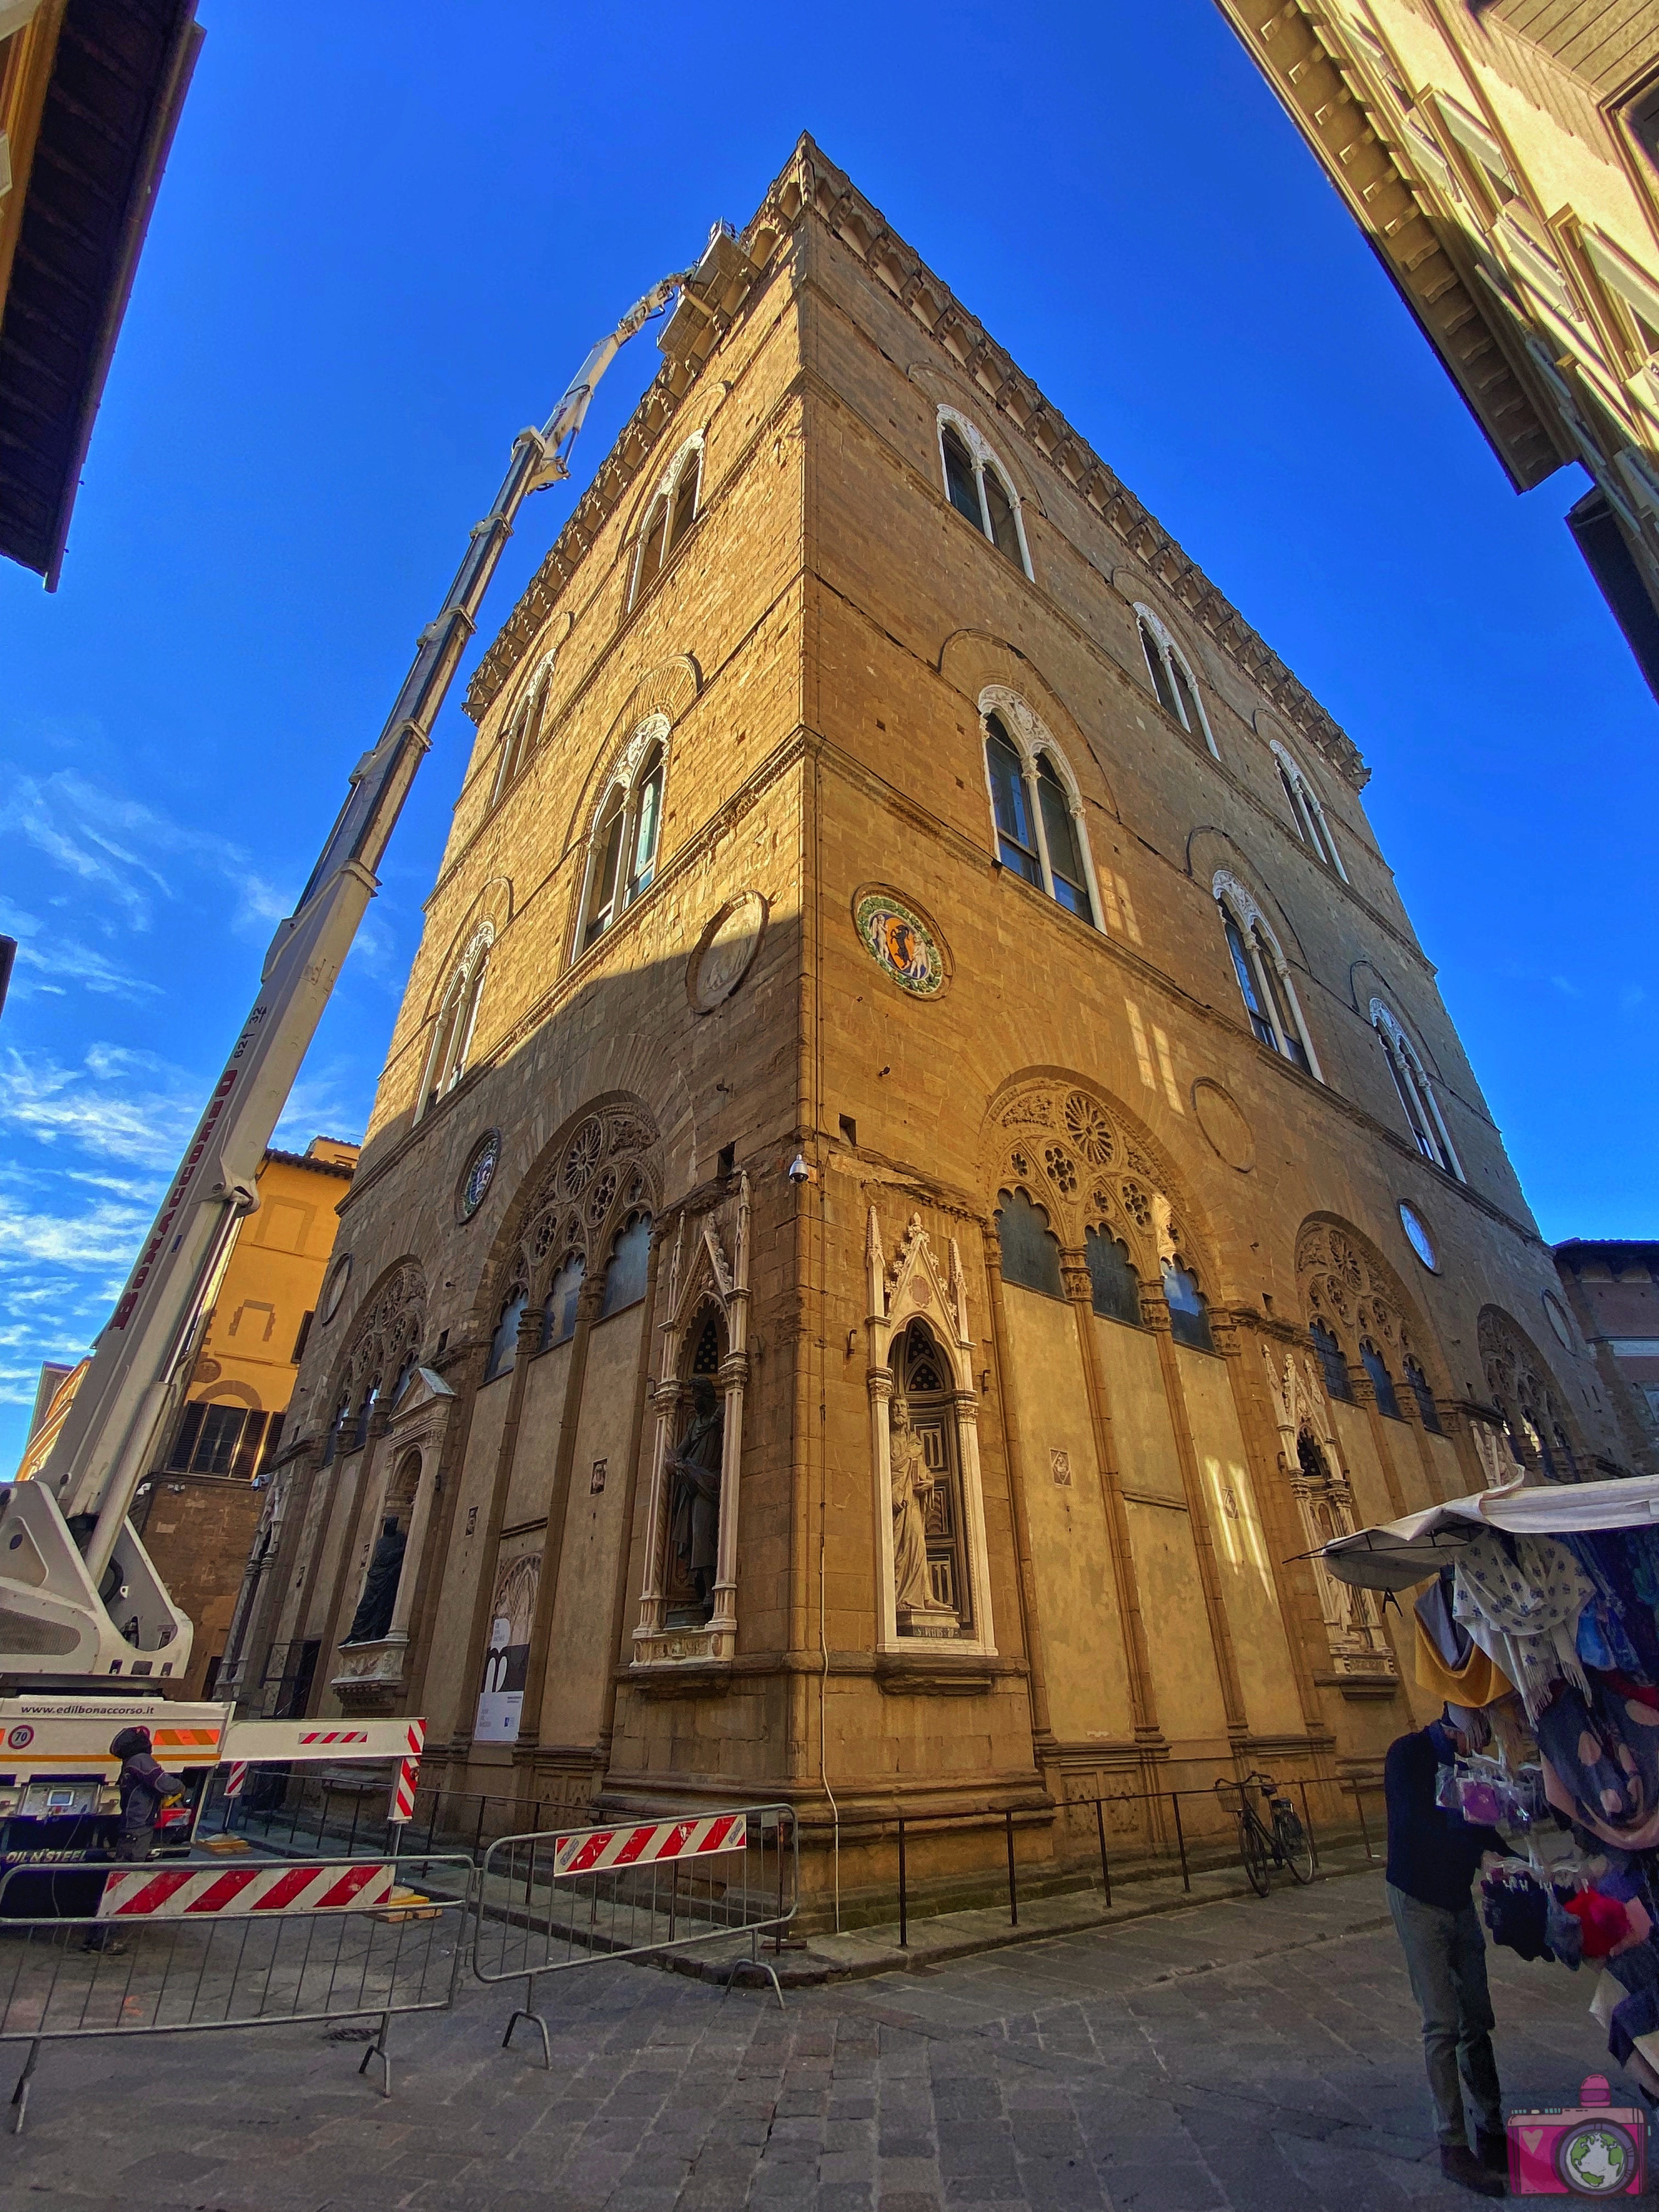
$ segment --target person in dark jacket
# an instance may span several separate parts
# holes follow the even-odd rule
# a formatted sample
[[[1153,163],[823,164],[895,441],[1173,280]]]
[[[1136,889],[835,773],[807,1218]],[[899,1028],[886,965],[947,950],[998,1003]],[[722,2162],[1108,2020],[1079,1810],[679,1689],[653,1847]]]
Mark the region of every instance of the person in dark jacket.
[[[1474,1877],[1486,1854],[1507,1854],[1497,1830],[1467,1823],[1459,1812],[1435,1802],[1439,1773],[1471,1748],[1471,1735],[1484,1727],[1478,1714],[1448,1705],[1443,1718],[1391,1744],[1383,1766],[1388,1826],[1387,1894],[1422,2021],[1426,2070],[1436,2112],[1442,2169],[1446,2177],[1486,2197],[1503,2197],[1508,2160],[1499,2082],[1491,2039],[1494,2020],[1488,1988],[1484,1931],[1471,1894]]]
[[[123,1861],[142,1863],[150,1858],[161,1805],[167,1798],[184,1791],[184,1779],[163,1771],[153,1757],[149,1731],[140,1725],[121,1730],[111,1742],[110,1755],[122,1760],[117,1784],[120,1797],[121,1823],[115,1855]],[[108,1923],[94,1922],[81,1948],[88,1951],[118,1954],[125,1949]]]
[[[117,1785],[121,1802],[121,1827],[118,1855],[124,1860],[143,1862],[151,1856],[161,1805],[167,1798],[183,1793],[185,1784],[181,1778],[165,1771],[153,1758],[150,1732],[143,1726],[132,1726],[119,1732],[111,1744],[110,1753],[122,1761]]]

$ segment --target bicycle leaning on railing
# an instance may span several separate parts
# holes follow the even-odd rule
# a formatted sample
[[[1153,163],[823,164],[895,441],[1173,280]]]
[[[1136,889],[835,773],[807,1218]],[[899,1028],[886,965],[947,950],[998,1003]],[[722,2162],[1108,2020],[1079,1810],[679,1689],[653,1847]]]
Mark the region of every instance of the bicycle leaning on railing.
[[[1213,1785],[1218,1795],[1229,1790],[1237,1790],[1240,1853],[1245,1873],[1255,1894],[1264,1897],[1269,1893],[1269,1862],[1285,1869],[1299,1885],[1312,1881],[1316,1862],[1311,1839],[1289,1796],[1275,1794],[1278,1788],[1272,1777],[1253,1771],[1239,1781],[1223,1778]],[[1252,1784],[1272,1814],[1271,1827],[1262,1818],[1251,1799]]]

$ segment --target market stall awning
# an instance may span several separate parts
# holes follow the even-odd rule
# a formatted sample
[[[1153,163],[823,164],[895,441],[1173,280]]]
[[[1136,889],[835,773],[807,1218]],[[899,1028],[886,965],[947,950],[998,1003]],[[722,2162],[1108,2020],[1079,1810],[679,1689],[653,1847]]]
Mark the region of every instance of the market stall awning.
[[[1482,1528],[1501,1528],[1515,1534],[1547,1535],[1648,1526],[1659,1522],[1659,1477],[1637,1477],[1582,1484],[1544,1484],[1479,1492],[1338,1539],[1322,1547],[1322,1556],[1336,1577],[1356,1587],[1398,1592],[1420,1583],[1455,1559],[1458,1550]]]

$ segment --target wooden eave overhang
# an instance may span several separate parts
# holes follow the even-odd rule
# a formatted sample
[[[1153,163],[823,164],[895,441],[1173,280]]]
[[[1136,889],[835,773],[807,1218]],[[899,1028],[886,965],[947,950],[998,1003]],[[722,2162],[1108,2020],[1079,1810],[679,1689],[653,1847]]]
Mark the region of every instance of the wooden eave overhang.
[[[79,477],[169,143],[203,33],[194,21],[195,0],[68,0],[58,33],[27,177],[14,186],[26,195],[0,316],[0,552],[44,576],[48,590],[56,586]]]
[[[1272,10],[1273,0],[1243,5],[1237,0],[1218,0],[1219,6],[1318,160],[1445,368],[1517,492],[1533,488],[1573,456],[1559,447],[1548,413],[1533,393],[1513,351],[1515,325],[1477,270],[1473,246],[1457,223],[1434,214],[1429,188],[1415,176],[1392,120],[1376,108],[1318,0],[1293,0]]]
[[[720,297],[678,311],[661,340],[666,361],[475,674],[464,702],[471,719],[480,722],[533,643],[588,548],[647,458],[754,283],[787,236],[810,217],[820,221],[870,269],[1048,467],[1058,471],[1273,708],[1357,793],[1370,773],[1351,738],[1163,527],[848,179],[805,134],[751,222],[738,236],[735,267],[719,279]]]

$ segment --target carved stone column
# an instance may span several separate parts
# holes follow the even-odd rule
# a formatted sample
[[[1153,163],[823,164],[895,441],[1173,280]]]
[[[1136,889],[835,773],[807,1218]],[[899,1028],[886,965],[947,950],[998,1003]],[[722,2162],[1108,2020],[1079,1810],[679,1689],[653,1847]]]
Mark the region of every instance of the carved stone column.
[[[1248,1721],[1235,1650],[1220,1583],[1210,1510],[1200,1477],[1167,1299],[1160,1285],[1155,1287],[1143,1281],[1141,1294],[1143,1321],[1156,1340],[1195,1550],[1200,1583],[1229,1734],[1237,1739],[1248,1735]]]
[[[988,1297],[1016,1553],[1016,1586],[1019,1599],[1023,1637],[1029,1670],[1029,1692],[1034,1738],[1039,1759],[1047,1765],[1059,1749],[1052,1726],[1028,1513],[1004,1299],[999,1237],[994,1224],[988,1224],[983,1234]],[[890,1555],[884,1587],[890,1593],[893,1578]],[[890,1525],[887,1542],[890,1556]]]
[[[648,1508],[647,1550],[635,1640],[661,1635],[665,1623],[665,1585],[667,1568],[669,1483],[667,1462],[676,1436],[682,1431],[694,1401],[690,1382],[667,1376],[651,1385],[651,1402],[656,1425]]]
[[[1096,1330],[1091,1281],[1084,1254],[1070,1251],[1062,1254],[1062,1278],[1074,1313],[1091,1424],[1112,1576],[1124,1646],[1133,1728],[1138,1744],[1161,1747],[1165,1740],[1159,1726],[1139,1583],[1115,1446],[1109,1397]]]
[[[890,1403],[895,1391],[891,1367],[880,1364],[866,1370],[866,1389],[870,1416],[872,1465],[875,1474],[875,1494],[872,1522],[874,1559],[873,1564],[878,1650],[891,1648],[897,1641],[896,1610],[891,1510]]]
[[[543,1547],[518,1743],[522,1749],[539,1744],[546,1668],[563,1545],[571,1472],[574,1456],[589,1342],[603,1298],[605,1270],[585,1278],[578,1298],[554,1470],[546,1510]],[[471,1662],[472,1682],[481,1678],[493,1589],[493,1572],[522,1399],[522,1372],[526,1364],[521,1352],[516,1379],[517,1393],[511,1406],[492,1509],[492,1534],[483,1553],[486,1571],[481,1575]]]
[[[713,1657],[727,1658],[735,1656],[737,1569],[744,1397],[749,1373],[748,1358],[741,1349],[729,1352],[720,1364],[715,1383],[722,1403],[722,1443],[716,1567],[712,1609],[708,1625]]]

